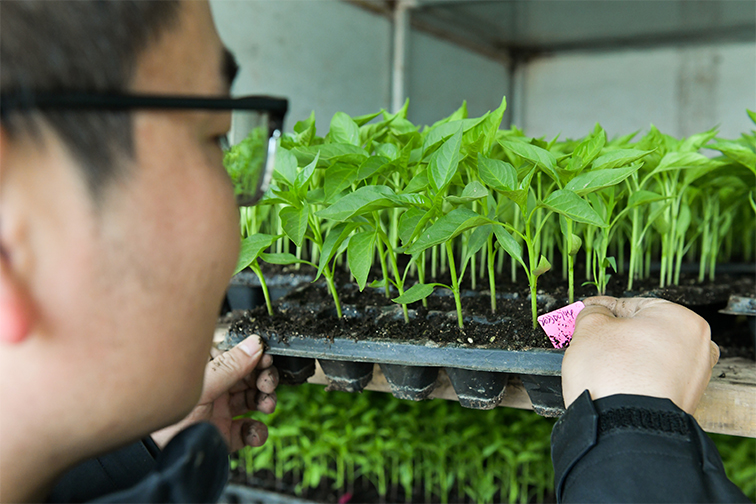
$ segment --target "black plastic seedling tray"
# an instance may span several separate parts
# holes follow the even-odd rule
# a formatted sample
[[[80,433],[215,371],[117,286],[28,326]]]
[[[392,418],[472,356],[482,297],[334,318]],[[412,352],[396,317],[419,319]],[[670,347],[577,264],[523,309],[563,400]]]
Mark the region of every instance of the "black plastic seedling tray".
[[[420,400],[427,398],[435,387],[439,368],[444,368],[463,406],[478,409],[491,409],[497,405],[503,396],[510,374],[520,375],[537,413],[547,416],[557,416],[563,412],[560,379],[561,363],[563,354],[561,350],[536,349],[521,351],[463,347],[376,340],[329,339],[301,336],[261,335],[268,345],[267,352],[275,356],[274,360],[284,383],[293,384],[302,383],[315,372],[314,359],[318,360],[330,383],[327,389],[354,392],[362,391],[372,378],[373,364],[379,364],[395,396],[403,399]],[[229,349],[249,335],[242,323],[234,324],[222,346]]]

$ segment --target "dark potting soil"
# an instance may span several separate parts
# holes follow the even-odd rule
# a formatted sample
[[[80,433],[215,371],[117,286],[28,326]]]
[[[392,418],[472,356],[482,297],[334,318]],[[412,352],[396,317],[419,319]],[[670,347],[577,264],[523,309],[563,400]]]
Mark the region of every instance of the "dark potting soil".
[[[487,279],[478,280],[477,291],[472,290],[469,273],[461,284],[464,328],[459,328],[454,298],[448,289],[438,288],[427,300],[427,308],[419,301],[408,306],[410,321],[405,324],[401,307],[385,296],[384,289],[367,287],[361,293],[347,273],[339,271],[336,283],[344,317],[338,318],[332,297],[323,278],[314,283],[304,283],[274,303],[274,316],[269,316],[265,306],[259,306],[245,315],[243,321],[237,322],[236,328],[245,333],[285,339],[292,336],[320,337],[324,338],[383,339],[406,342],[433,342],[439,345],[479,347],[515,350],[553,347],[540,327],[533,329],[529,288],[521,271],[517,282],[503,281],[496,285],[497,301],[496,312],[492,313]],[[680,285],[658,288],[658,278],[635,283],[633,292],[626,291],[626,276],[617,274],[609,280],[606,294],[615,297],[641,296],[662,298],[687,306],[705,317],[712,327],[712,339],[722,347],[722,357],[744,357],[754,359],[754,343],[746,318],[719,314],[718,310],[724,308],[731,294],[756,296],[756,287],[753,275],[733,276],[722,274],[713,282],[698,283],[694,275],[682,275]],[[539,278],[537,302],[539,315],[568,304],[567,282],[558,274],[551,273]],[[580,284],[585,280],[576,271],[575,300],[596,295],[596,287]],[[303,273],[313,275],[308,268],[276,267],[273,274],[297,276]],[[439,279],[440,283],[450,284],[448,273]],[[398,294],[392,287],[391,298]]]

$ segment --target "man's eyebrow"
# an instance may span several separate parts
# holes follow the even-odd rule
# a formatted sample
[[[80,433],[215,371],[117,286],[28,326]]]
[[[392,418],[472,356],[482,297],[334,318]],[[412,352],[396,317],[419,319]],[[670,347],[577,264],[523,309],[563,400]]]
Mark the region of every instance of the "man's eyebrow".
[[[222,64],[222,72],[223,76],[227,83],[229,88],[230,88],[238,72],[239,67],[234,56],[228,49],[224,47],[223,51]]]

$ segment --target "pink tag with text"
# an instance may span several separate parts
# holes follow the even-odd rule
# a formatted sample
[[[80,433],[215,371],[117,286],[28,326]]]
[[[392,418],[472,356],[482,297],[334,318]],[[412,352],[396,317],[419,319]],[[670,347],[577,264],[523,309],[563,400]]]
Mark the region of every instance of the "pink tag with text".
[[[540,316],[537,319],[539,323],[548,336],[555,348],[560,349],[569,344],[575,329],[575,320],[578,314],[585,306],[580,300],[574,303]]]

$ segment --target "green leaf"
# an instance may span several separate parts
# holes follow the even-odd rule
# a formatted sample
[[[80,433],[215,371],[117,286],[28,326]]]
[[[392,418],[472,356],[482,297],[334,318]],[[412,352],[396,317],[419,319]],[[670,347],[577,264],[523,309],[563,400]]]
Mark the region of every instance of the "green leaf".
[[[407,184],[402,192],[405,193],[411,193],[420,192],[424,191],[427,187],[429,183],[427,173],[427,169],[423,169],[412,178],[408,184]]]
[[[304,204],[300,209],[292,206],[282,208],[279,213],[279,216],[283,230],[287,237],[293,241],[297,246],[301,247],[308,226],[309,208],[309,204]]]
[[[493,226],[490,224],[486,224],[478,227],[473,230],[467,242],[467,247],[462,262],[460,277],[464,276],[464,271],[467,263],[471,257],[477,253],[482,247],[486,245],[488,238],[493,232]]]
[[[602,170],[616,168],[630,164],[653,151],[648,151],[633,149],[618,149],[609,152],[595,159],[593,163],[592,170]]]
[[[685,152],[697,152],[706,144],[716,136],[717,132],[717,127],[714,128],[702,133],[692,135],[689,137],[680,145],[679,150]]]
[[[399,237],[404,245],[407,245],[422,218],[427,212],[426,210],[416,207],[411,207],[400,216],[398,226]]]
[[[347,249],[347,258],[350,271],[357,281],[360,292],[364,289],[366,284],[368,275],[373,261],[376,235],[374,230],[360,232],[350,237]]]
[[[719,141],[706,147],[717,150],[729,158],[745,166],[755,173],[756,173],[756,154],[746,146],[736,142],[730,141]]]
[[[431,187],[437,191],[441,191],[449,184],[456,173],[460,158],[460,153],[462,134],[462,129],[460,126],[457,131],[441,146],[431,159],[428,169],[428,176]]]
[[[307,187],[317,165],[319,157],[319,152],[311,162],[307,165],[297,174],[295,182],[295,186],[298,194],[300,198],[303,198],[307,191]]]
[[[645,205],[652,202],[661,200],[666,199],[663,195],[650,191],[644,190],[639,190],[637,191],[633,191],[628,200],[627,208],[631,208],[636,206]]]
[[[340,163],[337,162],[325,170],[324,191],[325,200],[330,201],[334,196],[339,194],[345,189],[349,187],[356,181],[358,169],[355,165]]]
[[[262,252],[273,244],[280,236],[258,233],[253,235],[241,240],[240,252],[234,274],[239,272],[249,266],[253,261],[257,259]]]
[[[577,145],[572,154],[572,157],[567,169],[571,171],[580,171],[591,163],[600,153],[606,142],[606,135],[604,130],[597,123],[595,133],[584,139]]]
[[[643,165],[639,161],[627,167],[599,170],[592,169],[584,172],[578,175],[565,185],[564,189],[573,191],[580,196],[611,186],[618,184],[637,171]]]
[[[293,129],[295,133],[301,133],[311,127],[315,124],[315,118],[314,111],[312,111],[306,120],[299,121],[294,125]]]
[[[460,204],[469,202],[484,198],[489,194],[484,185],[477,181],[473,181],[465,186],[460,196],[448,196],[446,200],[454,204]]]
[[[274,179],[279,180],[293,187],[297,174],[297,159],[288,149],[280,148],[276,153],[276,157],[274,167]]]
[[[390,161],[389,159],[381,156],[371,156],[364,161],[359,167],[355,182],[358,182],[373,176],[375,174],[380,172]]]
[[[296,134],[297,143],[301,146],[309,146],[315,137],[316,131],[314,110],[310,114],[306,120],[297,122],[293,129]]]
[[[402,295],[391,300],[394,302],[400,304],[408,304],[422,300],[432,294],[436,286],[444,286],[439,284],[420,284],[418,283],[406,290]]]
[[[488,186],[497,191],[512,191],[517,190],[518,186],[517,170],[509,163],[499,160],[488,158],[479,154],[478,157],[478,173],[482,181]]]
[[[497,242],[502,248],[505,251],[519,262],[524,265],[522,257],[522,249],[520,245],[510,233],[501,225],[495,225],[493,229],[494,234],[496,237]]]
[[[484,118],[469,119],[453,120],[428,130],[424,133],[423,152],[425,157],[431,154],[438,145],[443,141],[447,139],[454,134],[461,128],[464,133],[479,124]]]
[[[488,219],[465,207],[460,207],[454,209],[447,214],[441,217],[433,224],[428,228],[421,232],[417,240],[411,246],[407,248],[406,253],[413,255],[417,254],[428,248],[445,242],[452,239],[467,230],[475,227],[489,223]]]
[[[555,169],[557,161],[554,155],[550,152],[542,148],[523,141],[515,140],[499,140],[501,146],[522,158],[545,170],[555,181],[559,179]]]
[[[360,127],[366,124],[374,119],[380,115],[385,111],[383,110],[375,113],[358,116],[353,117],[352,120]]]
[[[282,203],[294,206],[300,205],[300,199],[297,195],[294,190],[288,191],[284,191],[274,185],[266,195],[261,202],[268,203],[266,204]]]
[[[318,279],[321,275],[323,271],[330,261],[336,254],[340,246],[358,224],[352,223],[339,223],[329,231],[324,240],[320,253],[320,259],[317,274],[313,281]]]
[[[349,115],[343,112],[336,112],[332,118],[329,132],[327,136],[331,143],[342,144],[348,144],[358,146],[360,145],[360,140],[359,127]]]
[[[370,185],[358,188],[357,190],[344,196],[330,206],[316,213],[317,217],[338,221],[344,221],[350,219],[351,217],[382,208],[397,206],[392,202],[391,198],[396,196],[389,187],[381,185]]]
[[[616,272],[617,272],[617,268],[616,259],[612,256],[610,256],[605,258],[603,262],[603,266],[604,268],[611,267]]]
[[[328,167],[332,162],[339,161],[361,165],[369,156],[365,150],[355,145],[331,143],[306,147],[296,147],[291,151],[297,158],[299,164],[304,165],[308,164],[319,154],[319,162],[322,167]]]
[[[582,246],[582,240],[579,236],[575,234],[571,234],[570,237],[569,247],[568,254],[574,257]]]
[[[665,171],[676,170],[701,166],[711,163],[711,160],[705,156],[696,152],[669,152],[663,156],[656,168],[654,168],[653,173],[657,173]]]
[[[379,145],[376,149],[376,154],[385,157],[391,161],[396,160],[399,156],[399,150],[396,145],[389,143],[385,143]]]
[[[270,264],[285,265],[300,263],[312,265],[312,263],[306,260],[298,259],[294,254],[288,253],[261,253],[259,257],[262,260]]]
[[[545,256],[541,255],[537,267],[531,273],[536,277],[538,277],[545,273],[551,269],[551,265]]]
[[[543,202],[543,206],[551,210],[575,221],[602,227],[606,226],[606,224],[595,210],[584,200],[572,191],[566,190],[557,190],[550,194]]]

